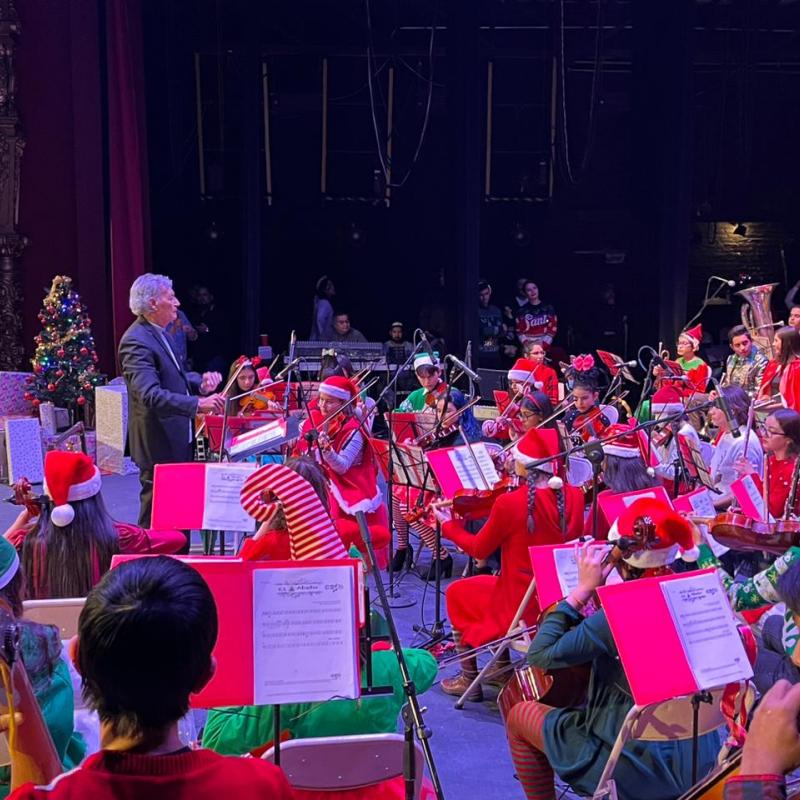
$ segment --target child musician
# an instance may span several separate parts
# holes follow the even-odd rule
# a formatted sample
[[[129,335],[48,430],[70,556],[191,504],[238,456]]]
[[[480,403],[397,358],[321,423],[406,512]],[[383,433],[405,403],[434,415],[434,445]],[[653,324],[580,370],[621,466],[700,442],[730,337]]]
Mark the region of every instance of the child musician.
[[[463,652],[505,635],[533,578],[528,549],[531,545],[557,543],[579,536],[583,529],[583,494],[578,488],[565,485],[554,473],[557,467],[552,460],[539,463],[559,452],[556,432],[531,429],[514,447],[518,475],[526,479],[526,484],[499,497],[492,509],[488,520],[476,536],[471,534],[445,510],[438,510],[437,515],[443,522],[442,535],[474,558],[483,559],[500,547],[502,568],[499,576],[480,575],[451,583],[446,592],[447,612],[453,628],[457,648]],[[475,655],[462,657],[460,675],[441,682],[444,693],[460,696],[478,674]],[[467,699],[479,702],[482,698],[482,688],[476,685]],[[532,600],[525,615],[527,621],[537,617],[536,603]]]
[[[257,386],[264,386],[270,383],[271,379],[268,367],[258,367],[260,361],[259,357],[250,358],[242,355],[231,364],[226,384],[230,383],[236,374],[236,379],[229,387],[226,397],[233,398],[250,391]],[[259,397],[257,393],[246,397],[242,397],[232,402],[233,407],[228,410],[230,414],[236,416],[243,416],[251,414],[258,410],[280,410],[280,404],[270,398]]]
[[[774,358],[768,363],[764,371],[757,399],[762,402],[779,395],[782,405],[800,412],[800,333],[793,327],[787,326],[779,329],[775,335],[773,341]]]
[[[329,482],[331,514],[339,529],[351,531],[354,539],[359,538],[357,521],[354,516],[357,511],[364,511],[374,541],[380,567],[386,566],[386,547],[389,541],[388,514],[377,480],[377,469],[371,449],[352,408],[359,389],[348,379],[338,376],[330,376],[319,384],[318,408],[311,411],[311,416],[304,421],[294,455],[310,454],[318,460]]]
[[[582,611],[610,571],[602,549],[585,546],[577,550],[578,585],[542,622],[527,654],[529,663],[542,669],[558,669],[587,663],[591,665],[586,706],[579,708],[555,708],[539,702],[522,702],[511,708],[505,723],[514,766],[528,800],[555,800],[554,771],[579,794],[591,796],[596,787],[616,737],[634,701],[603,609],[585,618]],[[677,741],[630,741],[624,748],[614,776],[620,800],[674,800],[691,786],[692,740]],[[617,568],[626,580],[667,572],[681,550],[684,560],[695,560],[691,526],[663,503],[651,500],[637,500],[619,518],[609,538],[634,535],[634,526],[641,517],[655,524],[655,539],[645,551],[625,555]],[[703,776],[713,767],[720,743],[716,731],[699,737],[698,774]]]
[[[553,405],[558,404],[558,377],[554,369],[545,363],[546,355],[546,351],[544,347],[541,343],[532,343],[525,349],[525,357],[536,365],[534,373],[534,381],[541,384],[542,391],[546,394]]]
[[[610,419],[599,406],[599,372],[595,366],[594,358],[590,355],[579,355],[573,359],[571,366],[567,370],[567,377],[572,387],[571,394],[573,405],[563,419],[568,432],[576,434],[585,442],[600,438],[611,423]]]
[[[709,381],[711,377],[711,368],[697,355],[702,338],[702,326],[699,324],[686,330],[679,335],[676,348],[677,354],[676,361],[683,371],[680,377],[686,380],[670,380],[670,376],[665,374],[662,367],[655,367],[654,374],[658,379],[659,388],[667,385],[672,386],[685,397],[705,393]]]
[[[429,354],[425,352],[421,352],[414,357],[414,372],[420,384],[420,388],[412,392],[401,404],[398,410],[402,412],[421,411],[432,408],[436,400],[446,392],[447,386],[442,376],[442,368],[435,354]]]
[[[537,369],[537,364],[530,360],[520,358],[515,362],[507,374],[509,389],[507,397],[503,398],[503,393],[495,393],[500,413],[498,417],[494,419],[485,420],[482,425],[482,432],[485,437],[503,440],[509,440],[511,428],[516,428],[520,411],[521,402],[532,390],[542,388],[542,383],[535,380],[534,376]],[[503,399],[506,403],[500,408]]]
[[[435,580],[437,566],[442,577],[451,577],[454,560],[441,543],[437,551],[436,544],[436,522],[432,512],[426,509],[430,502],[439,498],[431,491],[409,490],[404,486],[396,486],[392,497],[394,526],[397,533],[397,543],[393,563],[393,570],[400,570],[410,560],[409,529],[413,530],[433,554],[430,566],[424,577],[429,581]],[[451,387],[448,392],[439,399],[433,408],[441,422],[441,435],[424,443],[426,448],[453,447],[465,444],[465,436],[468,443],[480,439],[480,429],[471,410],[461,411],[467,404],[467,398],[458,390]],[[445,398],[449,396],[448,407],[444,409]]]

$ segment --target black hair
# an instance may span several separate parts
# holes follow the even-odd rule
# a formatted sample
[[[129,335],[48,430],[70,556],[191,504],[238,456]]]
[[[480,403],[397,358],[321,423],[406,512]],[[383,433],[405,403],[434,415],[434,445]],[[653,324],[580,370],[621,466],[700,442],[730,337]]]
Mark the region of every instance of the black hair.
[[[750,398],[743,388],[737,385],[729,385],[721,388],[722,394],[729,408],[731,413],[738,425],[742,426],[746,425],[750,407]]]
[[[781,408],[772,412],[769,416],[773,417],[777,422],[782,432],[789,442],[789,452],[794,455],[800,453],[800,414],[792,409],[788,408]]]
[[[490,289],[491,291],[491,286],[488,281],[484,280],[479,280],[477,286],[477,291],[480,292],[486,289]]]
[[[734,338],[742,336],[746,336],[752,341],[750,333],[744,325],[735,325],[729,330],[728,335],[728,341],[732,344]]]
[[[648,474],[645,464],[641,456],[629,457],[624,457],[606,453],[603,471],[603,478],[605,485],[615,493],[624,493],[654,487],[660,484],[657,478]]]
[[[800,333],[793,326],[784,326],[778,330],[777,335],[781,343],[780,352],[777,359],[783,367],[787,366],[789,362],[795,358],[800,358]]]
[[[11,609],[14,616],[17,618],[23,617],[23,594],[24,590],[22,569],[18,568],[16,572],[9,582],[0,590],[0,597],[6,601]]]
[[[794,562],[788,568],[778,579],[776,587],[777,592],[780,598],[791,612],[795,614],[800,614],[800,562]]]
[[[70,502],[76,516],[68,526],[56,527],[50,520],[50,504],[44,504],[35,527],[24,539],[21,555],[21,566],[25,579],[26,596],[31,599],[84,597],[110,566],[112,556],[119,552],[119,539],[112,519],[106,509],[102,496],[100,492],[91,497]]]
[[[315,285],[315,294],[317,298],[322,299],[326,297],[326,292],[328,285],[332,283],[332,280],[326,275],[322,275],[317,281]]]
[[[550,473],[536,468],[527,469],[526,481],[527,493],[527,529],[529,534],[534,533],[535,523],[534,511],[537,487],[537,483],[546,478],[551,478]],[[556,494],[556,501],[562,532],[566,532],[566,500],[563,488],[553,490]]]
[[[320,381],[332,376],[338,376],[351,378],[355,373],[352,362],[348,356],[344,354],[328,351],[322,357],[320,371]]]
[[[211,591],[198,571],[173,558],[157,555],[128,561],[109,572],[89,594],[79,618],[77,660],[85,697],[90,707],[98,712],[101,722],[110,724],[114,735],[157,747],[165,727],[187,714],[190,694],[199,690],[211,673],[211,655],[218,633],[217,611]]]
[[[543,392],[537,391],[527,392],[520,402],[520,408],[529,412],[540,415],[544,419],[552,416],[553,412],[552,405],[548,397]],[[551,420],[547,427],[556,427],[555,420]]]

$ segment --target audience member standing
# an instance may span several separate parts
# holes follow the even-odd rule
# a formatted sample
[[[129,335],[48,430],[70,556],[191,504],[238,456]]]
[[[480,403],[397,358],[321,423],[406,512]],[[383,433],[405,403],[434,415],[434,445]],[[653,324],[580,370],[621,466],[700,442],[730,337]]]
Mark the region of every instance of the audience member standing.
[[[223,372],[227,366],[227,323],[221,311],[217,306],[214,296],[207,286],[197,283],[190,292],[190,303],[188,316],[197,334],[193,344],[191,353],[193,368],[198,371]]]
[[[332,300],[336,293],[333,281],[329,279],[327,275],[323,275],[318,280],[315,287],[315,294],[313,304],[312,325],[308,340],[315,341],[331,341],[334,337],[334,329],[333,325],[334,315]]]
[[[478,281],[478,308],[479,330],[480,336],[478,350],[478,362],[481,367],[493,369],[500,369],[500,355],[501,339],[504,328],[502,313],[496,305],[491,304],[492,288],[487,281]]]
[[[525,288],[527,302],[518,308],[515,317],[515,328],[517,337],[523,349],[531,343],[540,343],[547,349],[551,346],[557,331],[557,318],[554,306],[541,302],[538,285],[532,281],[526,281]]]

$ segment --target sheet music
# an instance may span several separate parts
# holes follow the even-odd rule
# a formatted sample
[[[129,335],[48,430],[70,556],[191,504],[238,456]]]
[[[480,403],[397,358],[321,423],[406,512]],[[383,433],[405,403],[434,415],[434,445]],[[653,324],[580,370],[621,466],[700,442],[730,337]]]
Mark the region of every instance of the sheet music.
[[[206,530],[238,531],[251,532],[254,528],[253,518],[243,509],[240,499],[241,486],[257,467],[256,463],[218,463],[205,465],[205,500],[202,525]]]
[[[491,488],[499,479],[496,469],[484,443],[471,444],[474,459],[468,447],[464,446],[456,447],[449,451],[448,456],[463,487],[482,490]]]
[[[751,678],[753,673],[738,631],[732,610],[717,574],[710,572],[662,582],[661,587],[690,667],[700,690],[720,687],[730,682]]]
[[[254,704],[259,705],[325,701],[335,697],[356,698],[361,694],[356,652],[357,636],[353,568],[349,566],[305,567],[255,570],[253,574],[254,654]]]
[[[558,548],[553,550],[553,554],[556,571],[563,599],[578,586],[578,571],[574,547]],[[606,580],[606,585],[619,583],[623,580],[616,570],[612,570]],[[604,542],[592,546],[601,547],[606,554],[612,549],[612,545]]]

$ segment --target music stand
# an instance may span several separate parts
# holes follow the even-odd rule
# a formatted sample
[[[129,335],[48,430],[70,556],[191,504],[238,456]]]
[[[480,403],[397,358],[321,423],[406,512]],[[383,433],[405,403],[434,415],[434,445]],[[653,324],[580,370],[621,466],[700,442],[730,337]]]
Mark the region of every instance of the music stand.
[[[695,481],[716,494],[722,493],[716,488],[708,467],[705,463],[699,449],[697,442],[693,439],[682,434],[678,433],[676,437],[678,445],[678,449],[688,475],[693,482]]]

